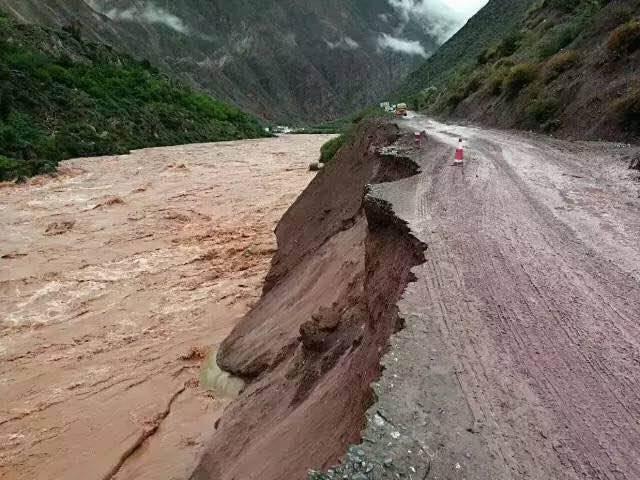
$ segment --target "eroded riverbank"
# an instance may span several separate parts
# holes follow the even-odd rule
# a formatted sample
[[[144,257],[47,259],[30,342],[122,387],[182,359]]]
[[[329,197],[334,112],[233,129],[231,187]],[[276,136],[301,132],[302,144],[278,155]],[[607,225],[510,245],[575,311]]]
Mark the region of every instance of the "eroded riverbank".
[[[306,168],[328,136],[295,135],[273,139],[149,149],[126,156],[65,161],[58,179],[39,178],[20,186],[6,186],[0,189],[0,217],[4,226],[0,248],[0,398],[0,477],[8,479],[117,478],[182,478],[190,471],[203,443],[227,401],[202,390],[197,385],[202,358],[225,338],[237,321],[258,298],[275,249],[274,224],[313,177]]]

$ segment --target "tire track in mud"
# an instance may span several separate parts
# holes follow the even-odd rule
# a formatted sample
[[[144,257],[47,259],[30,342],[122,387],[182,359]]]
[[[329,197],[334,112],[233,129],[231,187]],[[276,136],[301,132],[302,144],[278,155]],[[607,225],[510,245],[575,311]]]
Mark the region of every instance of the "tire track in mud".
[[[417,281],[408,286],[399,305],[406,328],[392,338],[392,348],[383,361],[385,372],[376,390],[379,402],[371,408],[362,448],[374,463],[403,446],[419,453],[415,458],[394,458],[394,469],[372,474],[376,480],[390,478],[398,471],[427,478],[522,479],[601,479],[628,480],[640,478],[640,405],[638,401],[640,326],[632,320],[640,314],[640,253],[636,243],[640,235],[638,190],[616,146],[601,144],[573,144],[540,137],[442,125],[419,118],[408,123],[420,132],[426,126],[431,140],[423,152],[404,153],[421,165],[420,175],[376,191],[388,201],[400,219],[408,221],[412,234],[428,246],[425,263],[413,269]],[[463,171],[449,166],[459,136],[467,138],[470,156]],[[426,451],[428,462],[420,458]],[[381,441],[387,448],[375,447]]]
[[[494,443],[506,471],[536,478],[588,478],[631,479],[640,476],[637,460],[640,416],[637,387],[640,376],[633,352],[638,352],[639,329],[630,319],[640,311],[637,282],[602,258],[575,235],[580,225],[573,225],[558,217],[544,200],[536,197],[535,185],[543,179],[516,173],[512,165],[520,163],[514,152],[548,152],[552,147],[537,148],[522,141],[521,150],[509,144],[509,160],[504,157],[499,139],[470,140],[477,154],[468,163],[463,181],[455,170],[440,167],[447,160],[431,155],[423,161],[425,189],[412,226],[430,242],[424,274],[428,294],[422,301],[426,304],[435,300],[439,305],[437,318],[441,318],[443,337],[463,366],[460,385],[473,411],[482,412],[482,419],[494,418],[491,429],[481,432],[488,444]],[[575,169],[585,164],[574,155],[569,162]],[[617,289],[631,294],[627,299],[616,293]],[[510,472],[499,478],[521,478]],[[638,267],[628,262],[626,272]],[[555,463],[548,460],[550,454],[557,458]],[[548,161],[541,155],[539,162]]]

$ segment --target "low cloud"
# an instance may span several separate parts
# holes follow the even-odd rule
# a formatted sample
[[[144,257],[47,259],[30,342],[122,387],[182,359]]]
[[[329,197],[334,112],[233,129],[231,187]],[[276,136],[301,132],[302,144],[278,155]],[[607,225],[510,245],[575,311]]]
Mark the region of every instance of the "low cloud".
[[[394,37],[388,34],[382,34],[378,39],[378,45],[382,48],[410,55],[418,55],[427,58],[428,56],[424,48],[419,41],[415,41],[401,38]]]
[[[93,1],[89,2],[92,7],[112,20],[117,21],[127,21],[163,25],[177,32],[185,34],[189,33],[189,29],[182,19],[163,8],[158,6],[152,2],[148,2],[141,6],[132,6],[126,9],[110,8],[103,2]]]
[[[358,42],[347,36],[346,36],[335,42],[332,42],[325,39],[325,42],[331,50],[337,49],[352,50],[358,49],[360,46]]]
[[[456,33],[476,12],[486,4],[488,0],[388,0],[388,2],[396,11],[405,25],[411,21],[420,24],[425,32],[433,36],[443,43]]]

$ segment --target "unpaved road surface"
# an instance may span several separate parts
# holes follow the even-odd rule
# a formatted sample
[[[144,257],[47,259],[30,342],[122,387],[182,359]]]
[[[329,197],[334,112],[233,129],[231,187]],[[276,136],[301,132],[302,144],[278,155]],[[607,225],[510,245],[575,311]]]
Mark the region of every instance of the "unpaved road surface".
[[[228,400],[198,387],[200,364],[210,348],[215,348],[258,297],[275,248],[274,225],[312,178],[306,167],[329,137],[318,135],[141,150],[125,156],[64,161],[59,178],[37,178],[25,185],[0,187],[0,217],[2,226],[0,256],[0,479],[183,479],[192,469],[197,453]]]
[[[439,124],[418,116],[405,122],[410,128],[427,131],[430,140],[422,151],[411,153],[423,170],[420,175],[377,189],[375,193],[390,201],[398,214],[407,220],[414,234],[427,245],[426,263],[414,269],[417,281],[409,286],[399,306],[408,326],[393,339],[376,407],[403,435],[419,444],[412,457],[424,478],[489,480],[504,479],[561,480],[568,479],[637,480],[640,476],[640,189],[638,174],[628,170],[620,152],[638,153],[634,148],[605,144],[562,142],[547,138]],[[450,166],[459,136],[466,142],[466,162],[464,168]]]

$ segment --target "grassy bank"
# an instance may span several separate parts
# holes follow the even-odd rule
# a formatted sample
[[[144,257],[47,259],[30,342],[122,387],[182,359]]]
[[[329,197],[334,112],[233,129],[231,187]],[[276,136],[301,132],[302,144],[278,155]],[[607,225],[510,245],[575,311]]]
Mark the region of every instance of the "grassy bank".
[[[321,147],[320,158],[321,163],[329,163],[343,146],[349,143],[353,138],[358,127],[363,121],[374,118],[393,118],[392,114],[387,113],[378,107],[373,107],[362,111],[352,116],[348,117],[329,123],[314,127],[323,133],[339,133],[339,136],[327,142]]]
[[[61,160],[74,157],[124,153],[131,149],[179,144],[261,137],[266,135],[259,122],[243,112],[199,93],[165,76],[145,62],[139,62],[106,46],[83,42],[79,30],[58,31],[37,27],[20,25],[0,13],[0,180],[9,180],[53,171]]]

